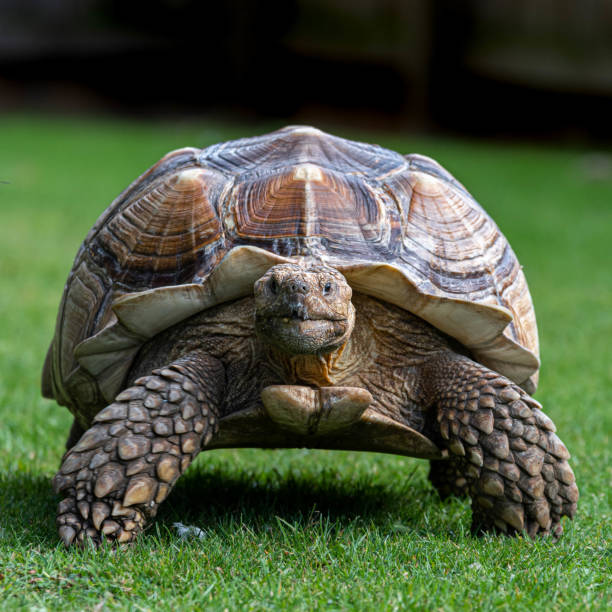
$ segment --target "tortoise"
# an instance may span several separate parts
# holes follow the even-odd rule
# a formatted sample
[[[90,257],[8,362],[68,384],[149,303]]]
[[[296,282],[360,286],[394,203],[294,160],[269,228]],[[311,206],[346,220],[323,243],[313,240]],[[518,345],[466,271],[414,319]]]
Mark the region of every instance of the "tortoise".
[[[307,126],[291,126],[266,135],[169,153],[128,187],[97,220],[77,254],[61,300],[54,337],[43,368],[42,394],[68,407],[75,417],[53,488],[63,496],[57,515],[58,532],[65,545],[133,542],[199,452],[222,447],[315,448],[387,452],[430,460],[429,479],[444,499],[451,495],[471,497],[473,532],[560,536],[562,516],[574,517],[578,493],[567,450],[533,395],[537,387],[539,365],[538,336],[532,302],[522,268],[502,232],[466,189],[433,159],[415,154],[404,156],[378,146],[346,140]]]

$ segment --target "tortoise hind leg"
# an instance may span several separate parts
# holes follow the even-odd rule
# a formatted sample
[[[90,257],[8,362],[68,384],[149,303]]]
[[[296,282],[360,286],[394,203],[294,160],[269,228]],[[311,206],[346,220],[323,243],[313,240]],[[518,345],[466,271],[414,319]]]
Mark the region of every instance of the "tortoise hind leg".
[[[84,543],[88,537],[97,545],[105,538],[121,542],[131,542],[144,527],[146,520],[156,514],[158,506],[167,496],[175,483],[204,445],[208,444],[217,429],[218,410],[224,386],[224,371],[220,362],[208,356],[193,353],[164,368],[153,371],[151,375],[136,380],[133,386],[121,392],[113,403],[96,415],[93,425],[64,456],[60,469],[53,482],[55,490],[65,496],[58,506],[57,523],[59,533],[66,546]]]
[[[78,441],[84,433],[85,429],[79,424],[76,418],[73,421],[65,447],[68,452]]]
[[[561,517],[574,517],[578,493],[573,472],[567,462],[570,454],[555,433],[555,425],[541,410],[539,404],[510,380],[460,355],[447,353],[437,355],[428,362],[423,373],[439,429],[442,445],[447,447],[450,455],[448,468],[463,475],[472,503],[472,530],[476,533],[495,531],[510,533],[525,531],[531,536],[551,533],[557,537],[562,534]]]
[[[468,484],[466,478],[464,477],[463,470],[456,462],[445,460],[431,460],[428,478],[438,493],[441,499],[444,500],[451,496],[463,498],[469,495]]]

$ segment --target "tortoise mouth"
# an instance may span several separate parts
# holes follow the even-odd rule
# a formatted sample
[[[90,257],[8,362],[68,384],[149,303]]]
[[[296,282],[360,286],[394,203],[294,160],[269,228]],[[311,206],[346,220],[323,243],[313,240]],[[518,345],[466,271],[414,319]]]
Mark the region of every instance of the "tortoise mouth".
[[[350,321],[346,318],[341,319],[337,318],[332,319],[313,316],[299,316],[295,314],[288,316],[256,317],[256,330],[258,335],[263,341],[276,347],[289,354],[303,354],[326,353],[335,350],[345,342],[347,334],[351,329]]]
[[[347,317],[335,316],[328,316],[321,314],[313,313],[309,313],[307,309],[303,307],[296,307],[290,312],[273,315],[271,318],[279,319],[283,323],[287,324],[293,321],[321,321],[338,322],[347,321]]]
[[[336,336],[344,334],[346,330],[347,323],[347,319],[327,319],[312,317],[275,317],[274,325],[277,330],[281,330],[286,333],[313,334],[331,333]]]

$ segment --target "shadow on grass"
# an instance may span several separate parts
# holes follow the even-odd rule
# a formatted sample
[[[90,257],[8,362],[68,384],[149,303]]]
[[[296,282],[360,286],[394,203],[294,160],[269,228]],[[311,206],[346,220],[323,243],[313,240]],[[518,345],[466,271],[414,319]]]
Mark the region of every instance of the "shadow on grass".
[[[223,468],[201,468],[197,467],[181,478],[168,500],[161,506],[157,520],[169,528],[174,522],[193,523],[201,527],[214,530],[218,528],[222,530],[232,524],[244,525],[256,533],[269,530],[269,525],[275,523],[278,516],[291,525],[304,526],[317,517],[324,516],[340,530],[357,519],[381,527],[400,521],[408,528],[420,518],[424,508],[441,503],[438,496],[428,484],[416,478],[410,472],[399,482],[381,484],[377,479],[366,477],[357,480],[349,477],[339,479],[335,471],[324,472],[315,478],[311,475],[280,474],[273,470],[254,474],[250,472],[228,475]]]
[[[256,533],[267,532],[278,517],[293,525],[306,526],[316,517],[327,517],[335,530],[344,528],[358,519],[379,528],[400,523],[407,531],[422,531],[417,524],[427,507],[437,511],[441,503],[436,493],[423,481],[412,477],[410,473],[400,482],[381,484],[366,476],[358,480],[338,477],[335,471],[325,472],[314,479],[312,475],[281,474],[275,471],[234,473],[235,468],[193,467],[179,482],[166,502],[161,505],[156,521],[170,530],[174,522],[191,523],[207,529],[223,531],[232,527],[244,526]],[[55,521],[56,508],[60,498],[52,490],[50,477],[24,472],[0,475],[0,537],[10,544],[13,539],[23,545],[37,545],[44,548],[54,548],[58,543]],[[429,526],[427,531],[432,532],[446,531],[443,527]]]
[[[55,526],[55,517],[58,498],[54,493],[51,486],[51,477],[21,471],[16,473],[0,474],[0,534],[3,540],[12,542],[13,538],[22,544],[28,544],[41,545],[45,547],[54,547],[57,542],[57,532]]]

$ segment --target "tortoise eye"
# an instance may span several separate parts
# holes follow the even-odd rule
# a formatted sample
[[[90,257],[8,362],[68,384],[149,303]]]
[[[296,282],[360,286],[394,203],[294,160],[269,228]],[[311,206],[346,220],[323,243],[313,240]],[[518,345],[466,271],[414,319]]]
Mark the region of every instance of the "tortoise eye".
[[[269,288],[272,294],[276,295],[278,292],[278,284],[275,278],[271,278],[269,285]]]
[[[332,283],[330,282],[326,282],[323,289],[323,293],[327,295],[328,294],[331,292],[332,288]]]

